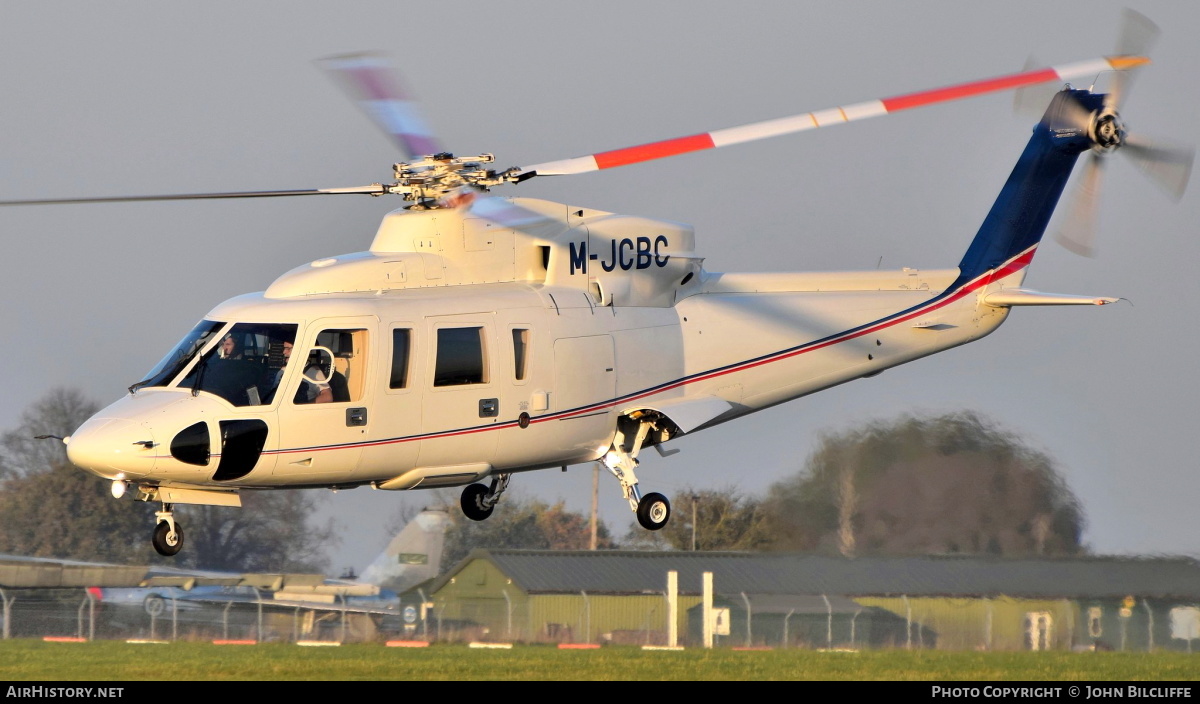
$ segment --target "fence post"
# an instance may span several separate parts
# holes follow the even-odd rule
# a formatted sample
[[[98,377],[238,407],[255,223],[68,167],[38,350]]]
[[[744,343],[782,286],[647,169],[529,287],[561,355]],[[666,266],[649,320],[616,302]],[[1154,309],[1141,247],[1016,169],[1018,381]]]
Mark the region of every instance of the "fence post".
[[[1143,598],[1143,605],[1146,610],[1148,618],[1148,645],[1147,652],[1153,652],[1155,646],[1154,639],[1154,625],[1153,614],[1148,599]]]
[[[789,647],[789,620],[794,613],[795,609],[793,607],[785,617],[783,624],[783,637],[781,647],[785,648],[785,649]]]
[[[259,643],[264,642],[262,630],[262,600],[260,590],[256,587],[252,586],[256,596],[257,615],[256,628],[256,639]]]
[[[901,596],[906,608],[906,650],[911,650],[912,642],[912,615],[911,606],[906,594]]]
[[[506,601],[506,639],[511,640],[512,636],[512,601],[506,589],[502,589],[502,593]]]
[[[0,588],[0,599],[3,603],[3,639],[10,639],[11,635],[10,622],[11,610],[11,606],[16,600],[15,596],[10,599],[4,590]]]
[[[745,592],[740,592],[746,607],[746,647],[750,647],[753,645],[752,636],[752,606]]]
[[[581,594],[584,602],[584,627],[585,643],[589,644],[591,643],[590,620],[590,603],[586,591],[581,590]]]
[[[821,596],[826,604],[826,649],[833,650],[833,606],[829,602],[829,597],[822,594]]]

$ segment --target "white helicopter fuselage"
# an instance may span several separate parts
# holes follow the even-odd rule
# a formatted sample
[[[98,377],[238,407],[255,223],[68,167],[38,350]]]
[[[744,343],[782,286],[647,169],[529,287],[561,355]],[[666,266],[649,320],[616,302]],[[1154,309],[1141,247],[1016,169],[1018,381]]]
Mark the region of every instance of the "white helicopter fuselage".
[[[71,462],[111,481],[115,497],[135,485],[140,500],[161,502],[153,543],[161,555],[177,554],[184,538],[171,508],[176,504],[239,505],[242,489],[364,486],[403,490],[465,485],[460,506],[471,520],[487,519],[515,472],[598,461],[612,472],[642,527],[658,531],[670,518],[670,501],[658,492],[642,495],[635,471],[641,449],[978,339],[999,327],[1013,305],[1104,305],[1118,299],[1036,292],[1020,287],[1079,154],[1097,147],[1095,126],[1105,96],[1068,89],[1057,94],[957,267],[943,270],[726,274],[705,272],[689,226],[535,200],[490,198],[456,205],[400,209],[385,216],[369,250],[315,261],[287,272],[262,292],[236,297],[216,307],[126,396],[98,413],[65,441]],[[1077,118],[1082,109],[1093,111],[1087,125]]]
[[[635,456],[639,447],[618,436],[623,418],[654,421],[638,446],[654,444],[976,339],[999,326],[1009,309],[980,301],[989,292],[1018,286],[1026,269],[990,273],[952,299],[938,298],[960,270],[721,274],[705,272],[694,252],[690,227],[518,198],[522,207],[548,216],[528,233],[463,218],[451,210],[396,211],[385,218],[370,251],[320,260],[286,273],[264,292],[229,299],[205,316],[214,329],[206,345],[170,379],[134,390],[81,427],[67,443],[72,462],[108,479],[135,483],[164,502],[237,504],[237,489],[310,486],[410,489],[469,484],[490,475],[595,461],[622,444]],[[194,372],[227,332],[255,325],[294,325],[297,351],[337,345],[332,355],[348,384],[342,399],[310,404],[296,394],[305,382],[301,363],[286,364],[279,392],[268,402],[264,373],[248,396],[206,392]],[[178,438],[189,427],[208,447],[198,458]],[[470,370],[457,369],[452,346],[469,345]],[[239,362],[266,371],[274,365],[270,354]]]

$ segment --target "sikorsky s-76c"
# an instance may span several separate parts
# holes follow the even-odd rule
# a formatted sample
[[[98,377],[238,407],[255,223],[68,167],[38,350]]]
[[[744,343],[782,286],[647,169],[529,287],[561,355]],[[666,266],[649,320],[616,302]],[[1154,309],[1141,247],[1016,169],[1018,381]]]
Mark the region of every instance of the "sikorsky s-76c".
[[[174,504],[238,505],[243,490],[313,487],[405,490],[463,485],[461,508],[474,521],[489,517],[514,473],[597,461],[612,472],[642,527],[656,531],[669,521],[670,501],[658,492],[643,493],[635,472],[640,452],[689,433],[981,338],[996,329],[1016,305],[1110,304],[1115,298],[1041,293],[1021,286],[1077,158],[1090,152],[1088,183],[1098,175],[1101,160],[1118,150],[1141,160],[1173,193],[1183,192],[1192,156],[1130,139],[1117,112],[1123,77],[1148,59],[1122,54],[531,166],[492,170],[493,155],[457,156],[442,150],[381,55],[338,56],[322,62],[409,159],[394,166],[394,183],[349,188],[19,201],[12,204],[353,194],[400,195],[408,205],[385,216],[368,250],[320,259],[286,272],[263,291],[235,297],[213,308],[143,380],[64,439],[72,463],[111,482],[115,497],[134,489],[139,500],[161,502],[152,543],[162,555],[176,554],[184,541]],[[544,176],[583,173],[877,116],[943,101],[1048,83],[1055,92],[998,198],[957,266],[928,270],[798,273],[714,273],[703,268],[690,226],[540,200],[491,196],[488,189]],[[1069,81],[1110,81],[1108,94],[1070,87]]]

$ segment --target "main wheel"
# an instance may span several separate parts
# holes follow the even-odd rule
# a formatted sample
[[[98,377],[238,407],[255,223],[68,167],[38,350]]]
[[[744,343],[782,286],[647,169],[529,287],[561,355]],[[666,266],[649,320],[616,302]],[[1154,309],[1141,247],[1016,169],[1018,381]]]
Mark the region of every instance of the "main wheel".
[[[644,496],[638,504],[637,517],[640,524],[648,530],[658,530],[665,526],[670,516],[670,504],[666,497],[658,493],[651,493]]]
[[[179,523],[175,522],[175,529],[173,533],[170,528],[170,524],[165,520],[157,524],[154,530],[152,541],[154,548],[162,556],[174,556],[181,550],[183,543],[183,532]]]
[[[488,486],[478,483],[467,486],[463,491],[461,498],[461,507],[466,517],[474,521],[483,521],[491,515],[494,507],[485,505],[484,500],[489,492]]]

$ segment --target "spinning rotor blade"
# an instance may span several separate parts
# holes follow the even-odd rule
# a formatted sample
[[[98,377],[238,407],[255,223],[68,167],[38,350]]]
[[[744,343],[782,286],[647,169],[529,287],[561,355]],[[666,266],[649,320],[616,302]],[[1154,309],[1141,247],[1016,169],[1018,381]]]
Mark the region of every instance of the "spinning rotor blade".
[[[1116,48],[1117,54],[1147,56],[1161,33],[1157,25],[1145,16],[1127,7],[1123,12],[1122,23]],[[1117,112],[1128,97],[1136,71],[1116,72],[1106,100],[1106,107]]]
[[[386,133],[400,149],[406,160],[444,152],[434,134],[422,118],[415,102],[404,88],[389,58],[382,54],[366,52],[329,57],[317,62],[374,123]]]
[[[1112,70],[1120,71],[1149,63],[1144,56],[1111,56],[1093,60],[1034,70],[931,90],[765,121],[562,160],[537,164],[518,169],[522,177],[578,174],[653,160],[685,153],[732,145],[891,113],[907,109],[1053,81],[1063,82]]]
[[[1065,248],[1079,255],[1091,258],[1095,256],[1095,238],[1099,198],[1098,194],[1102,180],[1104,157],[1090,154],[1083,173],[1076,186],[1070,217],[1058,231],[1056,241]]]
[[[277,197],[315,195],[359,194],[382,195],[388,191],[380,184],[373,184],[369,186],[326,189],[313,189],[212,193],[131,196],[74,198],[0,201],[0,206],[93,203],[116,202],[159,201],[213,199]]]
[[[1182,198],[1188,183],[1194,159],[1194,149],[1189,147],[1167,146],[1141,138],[1130,137],[1123,143],[1121,153],[1132,159],[1135,165],[1165,193],[1177,201]]]

